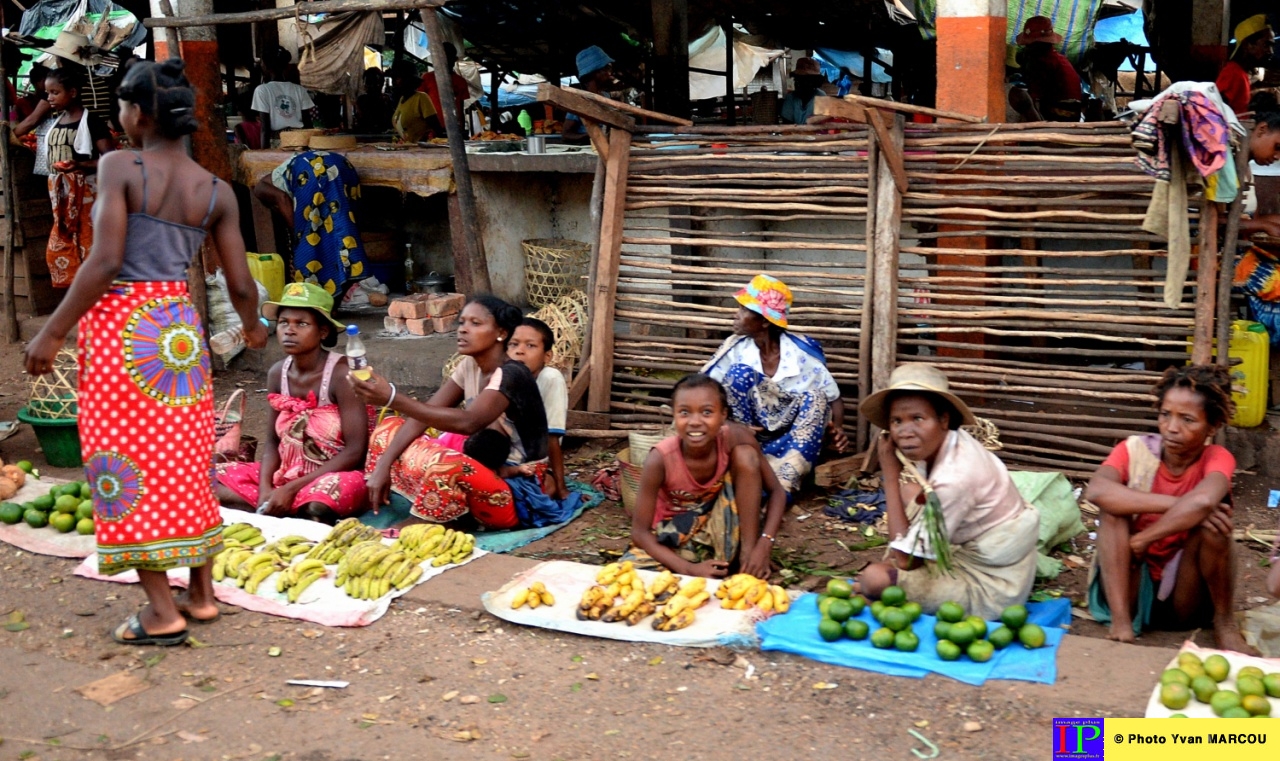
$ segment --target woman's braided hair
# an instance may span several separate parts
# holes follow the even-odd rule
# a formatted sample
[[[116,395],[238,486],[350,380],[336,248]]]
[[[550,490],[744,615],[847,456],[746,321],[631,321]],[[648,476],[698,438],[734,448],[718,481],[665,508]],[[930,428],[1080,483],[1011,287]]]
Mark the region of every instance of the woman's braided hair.
[[[118,99],[136,104],[143,113],[154,119],[160,131],[166,138],[175,139],[197,131],[200,126],[195,114],[196,94],[184,73],[184,64],[182,60],[174,58],[161,63],[138,60],[132,61],[116,94]]]
[[[1172,388],[1185,388],[1201,395],[1207,420],[1211,425],[1216,427],[1226,423],[1234,413],[1235,405],[1231,393],[1231,377],[1227,368],[1216,365],[1183,365],[1169,368],[1155,386],[1153,392],[1157,400],[1157,409]]]

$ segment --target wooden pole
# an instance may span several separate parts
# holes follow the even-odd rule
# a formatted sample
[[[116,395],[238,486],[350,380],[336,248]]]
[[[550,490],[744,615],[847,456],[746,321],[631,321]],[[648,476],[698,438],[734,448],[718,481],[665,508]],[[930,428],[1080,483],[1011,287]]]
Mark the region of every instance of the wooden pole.
[[[875,255],[876,203],[869,201],[867,207],[867,215],[864,239],[868,242],[864,267],[867,276],[864,281],[864,288],[858,350],[858,399],[864,399],[872,393],[871,378],[872,337],[875,331],[873,316],[874,310],[873,305],[876,299],[875,280],[873,276]],[[868,176],[867,185],[869,197],[873,199],[878,195],[878,186],[884,182],[878,173],[878,140],[870,139],[868,151]],[[870,425],[859,409],[857,416],[856,448],[860,451],[866,450],[870,443]]]
[[[891,164],[886,154],[889,150],[901,152],[904,130],[904,118],[899,113],[895,118],[890,132],[891,146],[881,146],[877,153],[874,241],[872,245],[873,279],[873,291],[876,295],[872,324],[874,329],[872,339],[873,389],[885,388],[896,362],[899,241],[902,212],[902,197],[895,182],[888,181],[892,174]]]
[[[722,27],[726,42],[726,69],[725,73],[726,83],[726,126],[736,126],[735,90],[734,83],[734,64],[733,25],[731,18],[724,20]]]
[[[213,26],[225,24],[241,24],[294,18],[298,11],[293,3],[287,6],[237,13],[218,13],[186,17],[175,17],[171,16],[144,19],[143,23],[146,28],[177,28],[197,26]],[[319,0],[315,2],[298,3],[305,6],[307,14],[380,11],[384,12],[436,8],[443,7],[445,0]]]
[[[0,58],[0,173],[3,177],[3,207],[5,232],[4,249],[3,306],[3,332],[6,343],[16,343],[20,338],[15,299],[15,274],[16,260],[15,244],[19,221],[16,217],[16,183],[13,175],[9,141],[11,126],[8,120],[10,104],[8,98],[6,72]]]
[[[1222,251],[1222,262],[1218,277],[1216,326],[1217,346],[1217,363],[1225,367],[1230,365],[1231,310],[1230,297],[1235,268],[1234,263],[1238,243],[1240,223],[1242,215],[1245,189],[1242,185],[1230,206]],[[1236,159],[1238,176],[1243,178],[1248,168],[1248,150],[1237,151]]]
[[[613,370],[614,328],[617,288],[625,214],[625,199],[627,187],[631,134],[625,130],[613,129],[610,134],[601,222],[599,253],[594,282],[594,292],[590,294],[592,349],[590,372],[591,376],[588,409],[592,412],[608,412],[610,407]]]
[[[654,53],[654,101],[656,110],[680,117],[688,117],[691,111],[688,78],[688,0],[653,0],[651,7]]]
[[[1200,221],[1200,234],[1195,307],[1195,320],[1192,359],[1193,364],[1209,364],[1212,360],[1212,341],[1214,334],[1213,326],[1215,311],[1217,252],[1217,236],[1218,204],[1205,200]]]
[[[471,293],[490,292],[491,286],[465,144],[468,135],[463,134],[452,82],[452,70],[448,67],[440,21],[433,6],[422,8],[421,15],[426,31],[442,108],[452,162],[459,216],[463,235],[454,237],[454,253],[460,276]],[[457,242],[464,243],[460,251]]]

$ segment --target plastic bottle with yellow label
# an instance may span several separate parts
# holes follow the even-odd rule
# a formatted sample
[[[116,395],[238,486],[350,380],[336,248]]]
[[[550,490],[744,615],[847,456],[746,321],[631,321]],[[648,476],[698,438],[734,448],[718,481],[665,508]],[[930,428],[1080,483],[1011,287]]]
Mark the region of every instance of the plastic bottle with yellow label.
[[[372,370],[367,358],[367,351],[359,334],[359,327],[353,324],[348,324],[346,328],[346,345],[345,352],[349,369],[352,376],[360,380],[368,380],[371,376]]]

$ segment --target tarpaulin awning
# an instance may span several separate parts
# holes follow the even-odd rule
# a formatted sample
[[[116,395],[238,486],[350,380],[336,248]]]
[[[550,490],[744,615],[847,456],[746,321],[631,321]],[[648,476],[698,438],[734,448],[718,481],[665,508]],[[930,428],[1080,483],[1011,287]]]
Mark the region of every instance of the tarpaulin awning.
[[[814,54],[828,80],[834,82],[839,79],[839,70],[844,67],[855,77],[861,79],[865,70],[864,56],[861,52],[836,50],[828,48],[817,48]],[[888,83],[892,81],[892,77],[876,59],[883,61],[890,66],[894,65],[892,52],[877,47],[872,63],[871,80],[876,83]]]
[[[1023,29],[1027,20],[1035,16],[1046,16],[1052,19],[1055,31],[1064,37],[1063,43],[1057,49],[1074,62],[1094,46],[1094,25],[1104,0],[1007,0],[1007,43],[1013,45],[1017,36]],[[938,0],[915,0],[916,16],[922,37],[927,40],[936,40],[936,20]]]
[[[734,90],[740,90],[748,85],[755,77],[758,70],[767,65],[783,54],[784,50],[759,47],[735,39],[733,46],[734,54]],[[691,43],[689,49],[689,65],[691,69],[701,69],[724,72],[726,64],[726,39],[723,29],[717,26],[697,40]],[[698,100],[721,97],[726,94],[725,76],[689,71],[690,100]]]

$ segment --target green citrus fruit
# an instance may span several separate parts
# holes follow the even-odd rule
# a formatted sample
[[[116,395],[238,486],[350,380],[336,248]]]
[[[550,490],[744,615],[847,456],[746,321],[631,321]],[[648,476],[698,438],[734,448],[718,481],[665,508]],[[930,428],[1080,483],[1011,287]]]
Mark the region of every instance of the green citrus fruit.
[[[1194,679],[1198,676],[1207,676],[1202,662],[1197,661],[1188,661],[1181,663],[1180,668]]]
[[[79,519],[76,524],[76,530],[79,535],[89,535],[94,534],[96,525],[94,519],[91,517]]]
[[[1028,649],[1034,649],[1045,646],[1046,638],[1044,630],[1039,626],[1035,624],[1026,624],[1019,630],[1018,634],[1020,642]]]
[[[887,608],[882,615],[882,622],[885,627],[895,632],[899,632],[904,630],[910,625],[910,621],[906,613],[902,610],[898,608]]]
[[[35,498],[32,502],[34,508],[39,510],[46,511],[52,510],[54,507],[56,496],[51,492]]]
[[[1204,670],[1209,676],[1219,683],[1227,679],[1230,673],[1230,665],[1226,658],[1221,655],[1215,654],[1210,656],[1203,661]]]
[[[1222,717],[1228,709],[1237,708],[1241,705],[1241,698],[1237,692],[1229,690],[1219,690],[1213,694],[1209,702],[1212,709],[1215,714]]]
[[[1198,702],[1209,704],[1213,695],[1219,690],[1216,682],[1206,675],[1202,674],[1193,678],[1189,685]]]
[[[64,495],[57,498],[54,505],[54,509],[59,513],[74,514],[81,501],[78,496]]]
[[[80,502],[75,513],[77,519],[91,518],[95,515],[93,500],[84,500]]]
[[[1250,694],[1252,695],[1246,695],[1242,698],[1241,707],[1245,709],[1250,714],[1254,716],[1270,716],[1271,712],[1271,702],[1264,697]]]
[[[919,643],[919,639],[911,629],[907,629],[902,631],[897,632],[894,639],[894,646],[896,650],[903,652],[914,652],[918,649]]]
[[[8,525],[12,525],[22,521],[24,510],[20,504],[9,502],[0,504],[0,522]]]
[[[913,623],[919,619],[923,612],[920,604],[913,601],[908,601],[901,606],[901,608],[908,616],[910,622]]]
[[[936,651],[940,659],[947,661],[954,661],[959,659],[962,654],[961,648],[954,643],[946,639],[940,639],[937,644]]]
[[[833,597],[847,599],[851,597],[853,593],[851,584],[848,581],[840,579],[832,579],[828,581],[826,589],[826,595]]]
[[[872,617],[878,622],[880,621],[883,612],[887,606],[882,601],[876,600],[869,605]]]
[[[989,641],[983,640],[974,640],[968,647],[966,652],[970,659],[976,662],[987,662],[993,657],[994,651],[994,647]]]
[[[882,627],[871,634],[870,640],[873,647],[880,649],[888,649],[894,646],[896,634],[893,630]]]
[[[1180,710],[1184,708],[1189,704],[1191,697],[1191,692],[1188,685],[1177,682],[1171,682],[1163,685],[1161,689],[1160,696],[1161,703],[1167,708],[1174,710]]]
[[[856,595],[848,599],[852,607],[852,616],[860,616],[866,607],[867,605],[867,599],[861,595]]]
[[[985,639],[988,632],[988,627],[986,621],[977,616],[969,616],[966,620],[974,630],[976,639]]]
[[[933,630],[935,637],[939,640],[948,640],[950,632],[951,624],[945,621],[939,620],[935,625]]]
[[[1242,676],[1238,675],[1236,679],[1236,691],[1242,696],[1252,695],[1262,697],[1266,695],[1266,691],[1264,686],[1262,680],[1250,675]]]
[[[1266,674],[1263,680],[1264,687],[1269,697],[1280,698],[1280,673]]]
[[[837,622],[842,623],[849,619],[853,613],[853,606],[848,599],[842,598],[833,598],[827,609],[827,616]]]
[[[1190,676],[1180,669],[1171,668],[1166,670],[1162,673],[1160,681],[1162,685],[1176,682],[1190,687],[1192,681]]]
[[[92,496],[92,490],[91,485],[87,483],[82,483],[79,491],[79,495],[82,500],[90,499]]]
[[[62,496],[78,496],[80,491],[80,482],[71,482],[55,488],[56,493],[55,497]]]
[[[840,623],[832,619],[823,617],[820,621],[818,627],[818,633],[823,640],[830,642],[841,638],[844,633],[844,628]]]
[[[821,615],[827,618],[830,605],[836,598],[824,594],[818,596],[818,609]]]
[[[1173,713],[1167,718],[1177,718],[1184,719],[1189,717],[1185,714],[1181,713]]]
[[[988,639],[997,650],[1003,649],[1012,643],[1016,638],[1015,631],[1004,625],[1001,625],[989,633]]]
[[[33,463],[27,460],[23,460],[16,463],[17,467],[26,473],[29,474],[33,473],[34,469]]]
[[[1028,615],[1027,608],[1023,605],[1014,605],[1005,608],[1000,617],[1001,622],[1012,630],[1017,631],[1026,623]]]
[[[844,635],[853,640],[862,640],[866,639],[869,633],[869,626],[865,621],[855,618],[851,618],[844,623]]]
[[[76,519],[74,514],[64,513],[54,513],[50,519],[50,525],[60,533],[68,533],[74,530],[76,525]]]
[[[1244,676],[1252,676],[1262,681],[1266,674],[1259,668],[1255,666],[1247,666],[1241,668],[1237,673],[1237,678]]]
[[[1223,711],[1221,715],[1222,718],[1251,718],[1251,714],[1247,710],[1240,706],[1234,706]]]
[[[1202,665],[1201,659],[1193,653],[1187,652],[1181,652],[1178,657],[1179,667],[1185,668],[1188,663],[1194,663],[1198,665]]]
[[[44,528],[48,523],[48,517],[46,513],[31,508],[24,513],[24,519],[27,524],[34,528]]]
[[[906,602],[906,595],[904,590],[900,587],[895,585],[885,588],[882,593],[880,598],[886,606],[895,607],[900,606]]]
[[[967,621],[961,621],[951,625],[949,639],[962,648],[967,648],[970,644],[976,640],[976,635],[971,624]]]
[[[965,611],[958,603],[952,602],[945,602],[939,608],[937,615],[939,620],[949,623],[955,623],[964,619],[965,615]]]

